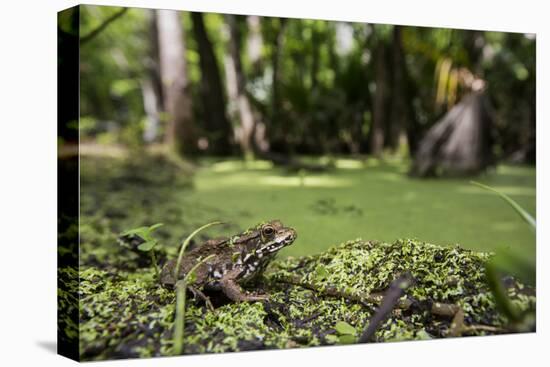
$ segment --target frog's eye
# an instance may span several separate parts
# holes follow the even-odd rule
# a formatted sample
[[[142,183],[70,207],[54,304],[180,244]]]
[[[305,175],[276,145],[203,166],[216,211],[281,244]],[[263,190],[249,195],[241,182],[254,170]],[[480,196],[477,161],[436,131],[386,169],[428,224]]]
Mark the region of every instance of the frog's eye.
[[[274,235],[275,231],[275,230],[272,226],[268,225],[267,225],[262,228],[262,232],[265,237],[270,237]]]

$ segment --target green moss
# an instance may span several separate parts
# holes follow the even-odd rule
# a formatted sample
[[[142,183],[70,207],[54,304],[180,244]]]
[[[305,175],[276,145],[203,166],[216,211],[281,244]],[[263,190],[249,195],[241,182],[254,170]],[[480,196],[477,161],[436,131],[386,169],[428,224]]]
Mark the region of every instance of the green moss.
[[[334,286],[343,292],[370,293],[386,289],[399,272],[410,271],[416,282],[407,292],[409,298],[417,302],[417,306],[407,310],[394,309],[389,319],[380,326],[375,335],[375,341],[419,340],[445,337],[452,318],[431,315],[424,306],[435,302],[453,303],[463,307],[466,322],[501,327],[506,325],[506,321],[497,311],[493,299],[484,282],[484,263],[489,255],[458,248],[445,248],[410,240],[400,240],[391,244],[354,240],[333,248],[319,255],[275,261],[266,274],[262,286],[271,296],[269,302],[227,303],[209,312],[203,304],[190,300],[186,312],[184,353],[204,353],[341,344],[356,340],[375,311],[376,305],[353,302],[348,299],[324,296],[319,292],[284,283],[282,279],[289,275],[299,276],[302,281],[314,284],[320,288]],[[146,357],[172,354],[172,339],[175,297],[174,292],[158,285],[149,269],[127,272],[89,267],[80,270],[81,355],[85,359],[99,359],[123,357]],[[535,298],[526,287],[515,281],[508,281],[510,297],[523,309],[535,309]],[[464,335],[484,335],[487,331],[473,331]],[[342,325],[346,325],[346,331],[354,329],[357,333],[342,333]],[[318,276],[320,267],[327,270]]]

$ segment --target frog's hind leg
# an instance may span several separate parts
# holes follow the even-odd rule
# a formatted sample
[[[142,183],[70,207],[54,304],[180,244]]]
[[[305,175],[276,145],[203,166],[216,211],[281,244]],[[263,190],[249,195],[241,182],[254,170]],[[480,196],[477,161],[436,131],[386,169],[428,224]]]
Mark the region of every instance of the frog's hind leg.
[[[249,301],[260,301],[269,299],[267,295],[257,294],[251,294],[244,291],[241,287],[235,280],[233,272],[234,271],[230,271],[221,278],[219,282],[222,290],[225,295],[232,300],[236,302]]]
[[[214,309],[213,305],[211,302],[210,298],[203,293],[202,291],[197,288],[190,286],[188,286],[188,288],[193,294],[195,298],[199,298],[203,300],[206,304],[209,310],[213,311]]]

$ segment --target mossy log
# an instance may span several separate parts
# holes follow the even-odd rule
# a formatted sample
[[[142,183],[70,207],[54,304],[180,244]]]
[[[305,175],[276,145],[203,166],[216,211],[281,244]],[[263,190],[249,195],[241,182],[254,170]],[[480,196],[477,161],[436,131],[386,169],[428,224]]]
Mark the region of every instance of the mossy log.
[[[531,326],[511,328],[507,319],[498,312],[494,299],[486,284],[484,265],[491,255],[467,250],[457,247],[442,247],[413,240],[399,240],[393,243],[383,243],[358,239],[344,243],[318,255],[274,261],[259,281],[246,287],[251,290],[260,290],[271,294],[266,302],[232,303],[219,294],[210,294],[217,309],[210,311],[202,301],[190,299],[186,307],[184,354],[305,347],[356,342],[376,313],[389,286],[401,274],[407,272],[414,280],[387,316],[380,323],[369,341],[378,342],[441,338],[455,336],[484,335],[531,330]],[[89,266],[80,268],[80,353],[83,360],[162,356],[173,355],[173,331],[175,315],[175,292],[160,286],[152,269],[145,268],[134,271],[122,271],[113,267],[98,268]],[[535,310],[535,290],[508,278],[505,284],[509,297],[521,310]]]

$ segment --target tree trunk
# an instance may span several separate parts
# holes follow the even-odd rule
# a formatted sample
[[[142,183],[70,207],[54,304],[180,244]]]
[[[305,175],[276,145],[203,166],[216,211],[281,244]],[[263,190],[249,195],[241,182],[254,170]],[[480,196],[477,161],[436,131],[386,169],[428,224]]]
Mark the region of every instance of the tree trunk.
[[[255,73],[259,71],[261,60],[263,45],[263,39],[261,31],[261,18],[258,16],[247,16],[247,22],[249,33],[247,45],[248,57],[251,64],[255,72]]]
[[[235,131],[235,136],[245,157],[250,157],[254,155],[252,140],[256,123],[246,91],[246,82],[244,74],[240,54],[241,48],[240,31],[236,15],[226,15],[226,20],[229,31],[229,52],[225,60],[225,65],[227,81],[228,93],[233,104],[233,116],[239,123]]]
[[[200,92],[202,103],[205,129],[208,136],[207,141],[207,150],[212,153],[222,155],[230,153],[231,149],[229,138],[231,134],[231,126],[227,118],[225,108],[226,107],[220,73],[212,44],[209,39],[205,28],[202,13],[192,12],[191,14],[193,26],[193,31],[197,42],[200,60],[201,77],[200,88]]]
[[[157,96],[154,90],[152,82],[149,78],[145,78],[145,79],[141,81],[141,86],[143,101],[144,110],[146,115],[146,121],[143,133],[143,139],[145,143],[150,143],[154,141],[157,137],[159,127],[160,123],[159,116],[159,112]]]
[[[281,81],[280,68],[280,64],[284,39],[284,30],[286,23],[286,19],[282,18],[279,18],[279,27],[277,28],[277,32],[273,40],[271,59],[272,70],[271,103],[269,123],[268,129],[271,128],[271,136],[274,137],[275,126],[280,125],[278,126],[284,125],[284,120],[282,117],[282,109],[280,95],[280,87]],[[275,140],[277,140],[277,144],[282,145],[288,152],[290,147],[283,141],[285,137],[278,134]],[[283,135],[286,130],[283,126]],[[277,129],[279,132],[281,129]]]
[[[157,140],[161,121],[160,120],[161,113],[164,109],[163,105],[162,84],[160,74],[159,45],[158,32],[155,10],[149,10],[148,15],[150,33],[149,36],[149,43],[148,56],[145,61],[146,73],[141,83],[144,108],[147,117],[143,135],[143,139],[147,144]]]
[[[493,121],[492,110],[488,98],[483,91],[469,93],[457,104],[439,121],[431,127],[420,143],[410,174],[416,176],[424,177],[442,174],[453,176],[460,176],[477,174],[494,162],[490,132]]]
[[[156,17],[158,30],[160,71],[163,89],[163,105],[168,115],[168,121],[165,140],[170,147],[180,154],[195,153],[197,148],[196,131],[192,118],[191,96],[189,92],[185,56],[185,47],[182,23],[179,12],[170,10],[156,10]]]
[[[371,153],[376,156],[380,156],[384,147],[384,136],[388,118],[387,113],[389,90],[389,78],[386,59],[386,45],[384,40],[379,40],[374,53],[375,61],[375,80],[376,88],[374,96],[373,115],[370,139]]]
[[[390,126],[391,146],[395,150],[402,144],[408,144],[410,156],[413,156],[416,149],[418,128],[412,104],[412,96],[410,92],[410,82],[403,50],[401,30],[402,32],[402,26],[394,26],[393,31],[392,55],[394,72],[393,76],[391,122]]]

